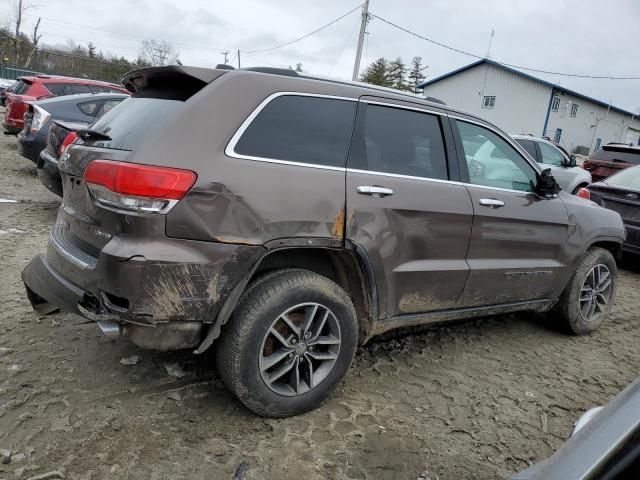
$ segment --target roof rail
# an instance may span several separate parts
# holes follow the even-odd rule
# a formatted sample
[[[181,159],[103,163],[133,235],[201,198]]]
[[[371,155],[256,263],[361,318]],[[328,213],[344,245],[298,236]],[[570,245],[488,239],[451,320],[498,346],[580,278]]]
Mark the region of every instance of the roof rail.
[[[254,72],[286,76],[297,77],[301,76],[297,72],[291,69],[284,68],[266,67],[252,67],[248,68],[243,68],[242,70]]]

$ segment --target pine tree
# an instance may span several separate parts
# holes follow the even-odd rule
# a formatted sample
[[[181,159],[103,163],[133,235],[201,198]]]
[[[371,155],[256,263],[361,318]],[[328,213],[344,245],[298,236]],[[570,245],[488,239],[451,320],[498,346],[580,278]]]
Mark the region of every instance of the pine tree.
[[[88,56],[91,58],[96,58],[96,46],[91,42],[89,42],[87,46],[87,48]]]
[[[392,83],[389,77],[389,66],[388,62],[385,58],[381,57],[369,65],[361,77],[361,81],[371,84],[388,87],[392,86]]]
[[[412,58],[412,67],[408,77],[409,77],[410,85],[411,89],[414,93],[418,93],[417,85],[427,78],[421,72],[427,67],[422,67],[422,57],[418,56]]]
[[[390,81],[393,88],[400,90],[412,90],[408,83],[407,78],[406,80],[407,69],[401,57],[397,57],[397,58],[389,63],[388,68],[388,77]]]

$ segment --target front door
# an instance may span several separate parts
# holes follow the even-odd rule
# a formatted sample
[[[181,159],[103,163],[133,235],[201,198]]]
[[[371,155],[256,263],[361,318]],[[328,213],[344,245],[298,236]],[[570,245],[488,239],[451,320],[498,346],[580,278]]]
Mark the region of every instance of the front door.
[[[473,230],[467,259],[470,269],[469,280],[456,307],[469,307],[501,304],[549,298],[555,278],[563,266],[561,261],[568,230],[568,216],[560,198],[543,198],[532,192],[536,179],[536,170],[515,147],[500,134],[479,124],[456,120],[459,150],[464,153],[464,161],[460,161],[474,210]]]
[[[470,239],[473,209],[466,189],[462,183],[449,181],[459,170],[450,171],[447,159],[456,162],[451,130],[446,116],[440,112],[426,111],[401,105],[382,104],[372,101],[360,101],[347,172],[347,239],[363,247],[373,267],[378,294],[379,315],[382,319],[398,315],[418,313],[452,308],[461,294],[468,276],[468,268],[465,258]],[[443,141],[446,135],[450,142]]]

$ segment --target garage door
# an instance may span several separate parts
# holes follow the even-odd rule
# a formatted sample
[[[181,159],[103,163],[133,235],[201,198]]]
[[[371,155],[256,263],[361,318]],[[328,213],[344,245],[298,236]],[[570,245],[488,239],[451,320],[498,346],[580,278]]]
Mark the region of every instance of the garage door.
[[[629,143],[635,145],[640,145],[640,130],[633,129],[629,128],[627,132],[625,143]]]

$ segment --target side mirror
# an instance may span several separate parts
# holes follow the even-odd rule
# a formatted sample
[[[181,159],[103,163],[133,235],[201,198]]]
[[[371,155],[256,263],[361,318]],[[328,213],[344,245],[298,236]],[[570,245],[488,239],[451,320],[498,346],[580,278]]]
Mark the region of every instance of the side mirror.
[[[576,156],[572,154],[569,159],[568,167],[576,167],[577,163],[577,161]]]
[[[556,198],[560,190],[560,186],[559,185],[551,173],[551,169],[547,168],[540,173],[537,177],[537,182],[535,186],[534,192],[539,195],[546,198]]]

